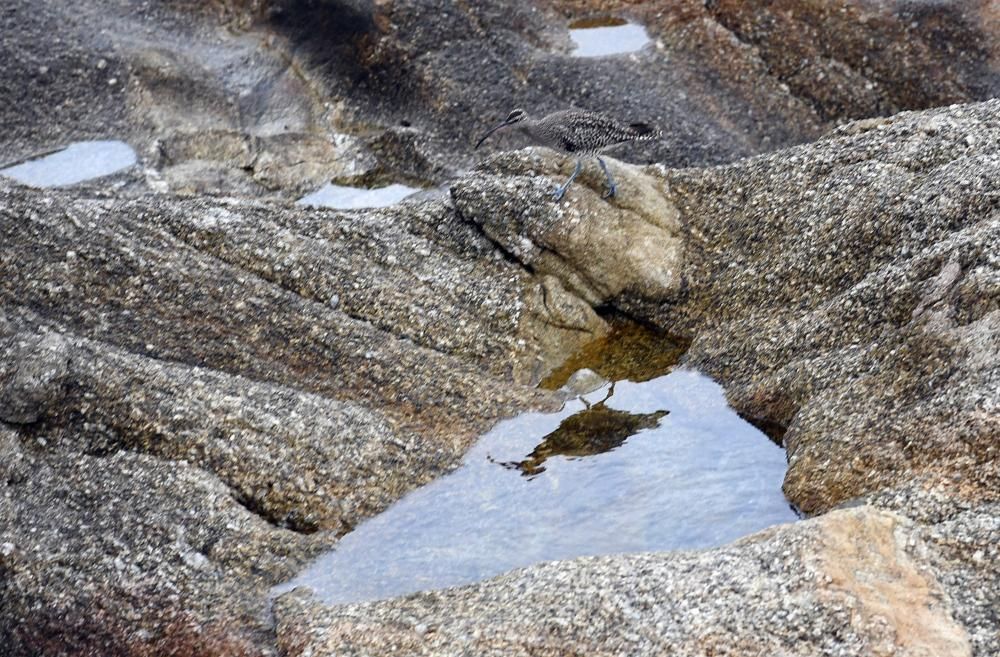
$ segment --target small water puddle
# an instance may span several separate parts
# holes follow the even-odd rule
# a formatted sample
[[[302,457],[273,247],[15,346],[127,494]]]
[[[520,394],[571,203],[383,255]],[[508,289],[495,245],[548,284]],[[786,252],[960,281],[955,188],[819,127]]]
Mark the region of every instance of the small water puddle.
[[[115,140],[76,142],[61,150],[36,159],[25,162],[0,170],[0,175],[6,176],[26,185],[43,188],[67,186],[112,174],[134,165],[137,161],[136,153],[127,143]]]
[[[643,329],[617,328],[609,348],[583,352],[573,364],[587,366],[571,382],[593,390],[570,400],[557,414],[527,413],[498,424],[468,452],[460,469],[412,493],[342,538],[337,546],[276,592],[307,585],[327,604],[358,602],[469,583],[541,561],[614,553],[702,548],[721,545],[762,528],[798,518],[780,491],[786,467],[785,451],[728,407],[721,386],[696,371],[672,368],[677,352],[630,380],[604,381],[597,375],[623,376],[621,359],[631,353],[636,363],[648,363]],[[563,385],[569,370],[553,373],[546,385]]]
[[[328,183],[316,191],[298,200],[298,204],[310,206],[326,207],[338,209],[354,209],[384,207],[393,205],[410,196],[423,190],[415,188],[400,184],[392,184],[379,188],[361,188],[337,185],[332,183]]]
[[[570,24],[570,36],[576,47],[571,54],[576,57],[599,57],[637,52],[651,41],[643,26],[614,17],[604,17],[580,20]]]

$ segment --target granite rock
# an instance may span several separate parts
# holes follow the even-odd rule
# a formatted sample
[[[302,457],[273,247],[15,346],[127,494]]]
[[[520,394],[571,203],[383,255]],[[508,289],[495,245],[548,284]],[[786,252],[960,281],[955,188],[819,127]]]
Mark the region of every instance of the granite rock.
[[[717,163],[813,139],[839,122],[949,103],[989,98],[1000,91],[996,13],[990,2],[946,3],[831,1],[637,3],[624,0],[483,1],[456,5],[450,1],[276,0],[147,3],[134,0],[68,5],[12,0],[3,13],[3,97],[31,100],[2,107],[4,161],[16,161],[79,139],[115,136],[135,146],[144,165],[132,188],[205,195],[296,196],[331,179],[350,184],[403,180],[432,187],[469,168],[475,160],[470,148],[477,135],[517,104],[537,113],[574,106],[659,125],[665,134],[663,141],[622,147],[616,154],[626,160],[684,166]],[[636,54],[602,58],[573,58],[568,28],[576,18],[630,18],[646,27],[652,43]],[[524,143],[502,137],[500,148]],[[57,49],[47,46],[57,32]]]
[[[973,654],[969,634],[955,618],[935,572],[925,567],[926,552],[934,550],[911,521],[889,512],[863,507],[834,512],[810,521],[776,527],[716,550],[583,558],[520,569],[476,585],[416,594],[395,600],[329,607],[317,604],[303,588],[284,595],[276,603],[279,645],[287,655],[618,655],[622,654],[747,655],[860,655],[879,654],[963,656]]]
[[[38,192],[0,181],[0,646],[8,654],[611,654],[994,655],[1000,653],[997,457],[1000,319],[998,188],[1000,105],[995,101],[884,116],[999,93],[995,3],[822,1],[641,3],[606,0],[444,2],[395,0],[42,3],[11,0],[0,11],[0,120],[5,164],[82,139],[121,137],[137,148],[141,163],[109,183]],[[357,523],[457,464],[473,439],[498,418],[529,408],[555,408],[561,396],[527,387],[608,327],[593,307],[641,320],[692,342],[684,362],[718,378],[743,416],[782,429],[791,464],[784,490],[812,519],[699,553],[622,555],[532,566],[471,587],[328,610],[298,591],[277,600],[272,621],[267,592]],[[470,143],[514,104],[538,113],[574,105],[660,125],[666,139],[615,151],[621,160],[662,163],[644,168],[608,160],[621,185],[616,199],[602,200],[603,176],[590,165],[559,205],[548,196],[573,163],[541,149],[491,156],[474,170]],[[359,185],[395,180],[436,187],[455,174],[450,194],[376,211],[340,212],[292,207],[283,201],[331,179]],[[587,60],[570,56],[569,23],[583,14],[624,16],[644,24],[653,42],[635,55]],[[525,143],[503,135],[495,150]]]
[[[107,198],[89,192],[36,191],[0,182],[0,404],[4,453],[0,523],[0,642],[13,654],[253,654],[273,652],[272,628],[266,620],[267,592],[355,524],[456,465],[472,440],[498,418],[525,408],[556,408],[559,395],[526,387],[581,344],[607,329],[588,304],[497,255],[482,235],[441,201],[349,215],[250,201],[187,201],[173,197]]]

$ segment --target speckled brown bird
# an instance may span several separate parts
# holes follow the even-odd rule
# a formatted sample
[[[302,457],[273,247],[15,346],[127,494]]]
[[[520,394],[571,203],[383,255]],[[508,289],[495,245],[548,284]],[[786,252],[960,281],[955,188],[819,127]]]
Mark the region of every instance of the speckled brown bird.
[[[583,156],[592,156],[596,158],[606,176],[609,187],[603,198],[614,197],[617,191],[616,185],[600,153],[609,147],[626,142],[657,140],[662,133],[645,123],[625,123],[599,113],[580,110],[566,110],[554,112],[539,119],[532,119],[523,109],[514,109],[502,123],[489,130],[476,144],[476,150],[493,133],[505,127],[514,126],[523,131],[537,143],[576,157],[576,166],[568,180],[556,189],[553,195],[556,200],[561,200],[567,189],[581,170]]]

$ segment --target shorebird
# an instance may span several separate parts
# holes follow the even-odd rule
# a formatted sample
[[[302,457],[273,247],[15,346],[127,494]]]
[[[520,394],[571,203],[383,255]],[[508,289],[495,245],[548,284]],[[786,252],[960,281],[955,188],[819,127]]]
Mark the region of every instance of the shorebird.
[[[569,186],[582,169],[582,156],[592,156],[596,158],[607,179],[608,189],[603,198],[615,197],[617,187],[600,153],[609,147],[626,142],[656,140],[662,135],[659,131],[644,123],[624,123],[600,113],[580,110],[569,110],[557,111],[539,119],[532,119],[523,109],[513,109],[502,123],[491,129],[478,140],[476,150],[491,135],[502,128],[514,126],[526,133],[537,143],[576,157],[576,167],[567,181],[556,189],[553,195],[556,201],[561,200]]]

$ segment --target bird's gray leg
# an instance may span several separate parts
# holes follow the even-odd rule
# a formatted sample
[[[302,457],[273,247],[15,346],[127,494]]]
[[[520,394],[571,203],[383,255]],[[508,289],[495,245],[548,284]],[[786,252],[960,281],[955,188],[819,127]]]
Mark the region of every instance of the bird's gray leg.
[[[606,176],[609,186],[608,191],[602,195],[602,198],[610,198],[615,196],[617,191],[617,187],[609,170],[601,157],[596,157],[602,169]]]
[[[569,186],[577,176],[579,174],[582,167],[582,163],[579,157],[576,161],[575,169],[569,178],[563,185],[557,188],[553,195],[555,200],[557,201],[561,200]]]

